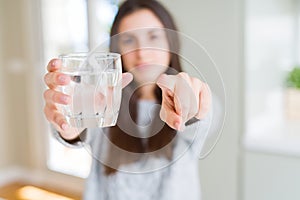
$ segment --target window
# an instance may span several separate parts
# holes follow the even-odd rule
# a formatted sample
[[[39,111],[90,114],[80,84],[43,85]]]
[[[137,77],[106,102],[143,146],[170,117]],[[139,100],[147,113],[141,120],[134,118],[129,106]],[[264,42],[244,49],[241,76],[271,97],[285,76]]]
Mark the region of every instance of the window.
[[[43,35],[44,55],[45,63],[63,53],[76,52],[86,52],[91,50],[109,37],[110,26],[117,11],[117,5],[118,1],[108,0],[42,0],[42,13]],[[47,162],[49,168],[56,171],[80,177],[85,177],[88,175],[91,162],[91,157],[86,149],[71,149],[64,146],[54,139],[53,139],[49,133],[49,145]]]
[[[246,43],[245,56],[246,67],[245,74],[246,83],[245,104],[246,108],[245,112],[246,128],[245,142],[247,147],[282,153],[300,153],[300,133],[299,135],[300,124],[298,120],[290,120],[286,114],[287,105],[286,100],[286,91],[285,80],[288,72],[296,65],[300,63],[300,57],[299,53],[300,45],[299,34],[300,22],[300,0],[269,0],[265,1],[253,0],[246,0],[246,10],[245,39]]]

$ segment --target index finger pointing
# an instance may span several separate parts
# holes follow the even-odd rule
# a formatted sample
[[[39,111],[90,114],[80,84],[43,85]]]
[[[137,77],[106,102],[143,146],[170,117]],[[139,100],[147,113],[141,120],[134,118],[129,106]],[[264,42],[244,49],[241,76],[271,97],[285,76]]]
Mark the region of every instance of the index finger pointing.
[[[172,90],[170,91],[174,92],[176,81],[176,76],[172,75],[169,75],[164,74],[160,75],[156,83],[157,83],[157,84],[162,90],[167,89]]]

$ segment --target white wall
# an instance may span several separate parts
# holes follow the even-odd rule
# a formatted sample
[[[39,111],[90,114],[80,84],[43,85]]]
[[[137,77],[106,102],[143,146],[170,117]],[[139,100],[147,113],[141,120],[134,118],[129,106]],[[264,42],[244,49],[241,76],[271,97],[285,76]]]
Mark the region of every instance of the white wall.
[[[265,154],[261,152],[252,152],[248,151],[245,155],[244,183],[243,188],[244,191],[243,200],[280,200],[284,199],[291,200],[295,200],[300,199],[300,192],[299,188],[300,184],[300,161],[299,157],[278,155],[273,154]]]
[[[178,0],[162,0],[165,4],[176,17],[180,30],[191,36],[203,45],[208,51],[216,63],[220,70],[224,79],[226,89],[227,99],[226,110],[227,108],[227,116],[222,137],[211,155],[200,162],[201,166],[200,168],[203,198],[205,200],[215,200],[219,199],[230,200],[234,200],[241,199],[240,196],[239,186],[241,181],[239,163],[239,138],[241,134],[242,124],[242,91],[243,83],[242,79],[243,67],[242,63],[243,59],[243,28],[242,24],[243,16],[243,8],[242,1],[238,0],[225,0],[227,1],[211,0],[186,1]]]
[[[5,125],[4,120],[5,122],[4,109],[4,87],[5,89],[3,78],[3,67],[4,69],[3,63],[2,50],[3,52],[2,32],[0,31],[0,94],[3,94],[1,95],[0,96],[0,137],[1,138],[0,143],[0,167],[2,167],[6,165],[6,160],[5,156],[6,152],[6,145],[5,147],[6,141],[6,136]],[[3,21],[2,10],[2,1],[0,1],[0,29],[1,31],[4,27],[3,26],[2,19]]]
[[[28,144],[29,140],[28,133],[28,122],[29,116],[27,112],[27,98],[28,94],[27,83],[27,74],[32,73],[27,67],[27,53],[30,47],[30,43],[27,43],[26,36],[24,30],[26,26],[22,21],[27,19],[23,18],[23,8],[22,1],[1,0],[0,2],[1,12],[1,35],[0,40],[2,51],[0,49],[1,69],[1,80],[2,88],[0,88],[1,91],[0,110],[2,106],[2,111],[0,114],[1,122],[1,142],[6,143],[0,148],[4,148],[2,152],[4,155],[0,159],[7,165],[25,166],[28,165]],[[4,125],[5,129],[2,128]]]

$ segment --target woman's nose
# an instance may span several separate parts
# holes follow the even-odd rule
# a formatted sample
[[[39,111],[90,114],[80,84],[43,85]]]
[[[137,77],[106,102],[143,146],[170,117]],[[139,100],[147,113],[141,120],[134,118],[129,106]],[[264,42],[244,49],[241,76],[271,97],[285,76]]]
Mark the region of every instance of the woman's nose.
[[[148,60],[150,58],[151,54],[151,50],[146,48],[147,47],[141,47],[137,49],[137,55],[140,60]]]

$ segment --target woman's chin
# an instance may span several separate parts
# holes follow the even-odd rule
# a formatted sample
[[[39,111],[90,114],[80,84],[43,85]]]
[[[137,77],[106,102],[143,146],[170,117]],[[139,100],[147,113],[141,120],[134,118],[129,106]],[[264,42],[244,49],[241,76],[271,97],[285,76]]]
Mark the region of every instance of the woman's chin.
[[[156,83],[157,80],[160,74],[152,75],[146,74],[143,74],[135,76],[135,78],[134,78],[137,83],[141,84]]]

